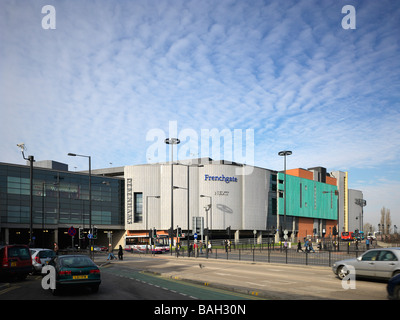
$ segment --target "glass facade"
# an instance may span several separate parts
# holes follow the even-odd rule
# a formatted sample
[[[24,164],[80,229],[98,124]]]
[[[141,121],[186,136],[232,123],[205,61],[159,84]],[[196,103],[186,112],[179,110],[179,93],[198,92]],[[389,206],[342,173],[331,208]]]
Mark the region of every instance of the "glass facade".
[[[89,227],[89,175],[66,171],[58,171],[33,167],[33,220],[34,228],[47,228],[68,227],[72,225],[85,227]],[[30,167],[0,163],[0,222],[2,228],[21,225],[23,227],[30,223]],[[92,175],[92,224],[98,227],[111,225],[124,228],[124,183],[123,179]]]

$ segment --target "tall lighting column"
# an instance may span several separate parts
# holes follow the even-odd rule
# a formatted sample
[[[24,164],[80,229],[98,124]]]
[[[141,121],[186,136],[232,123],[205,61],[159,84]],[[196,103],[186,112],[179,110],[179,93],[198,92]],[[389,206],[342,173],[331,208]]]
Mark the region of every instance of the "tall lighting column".
[[[33,192],[33,168],[34,156],[30,155],[26,158],[24,154],[24,152],[26,148],[23,142],[17,145],[21,150],[22,155],[24,159],[29,161],[30,163],[30,227],[29,242],[29,246],[31,247],[35,247],[33,243]]]
[[[73,156],[84,157],[88,158],[89,164],[89,229],[92,233],[93,235],[92,224],[92,204],[91,185],[91,156],[75,154],[76,153],[68,153],[68,156]],[[91,258],[93,253],[93,238],[89,239],[90,253]]]
[[[177,138],[168,138],[163,141],[167,144],[168,144],[172,145],[171,148],[171,239],[171,244],[170,251],[172,256],[173,235],[174,226],[173,221],[173,189],[174,191],[173,182],[173,146],[175,143],[176,145],[180,143],[180,140]]]
[[[286,151],[281,151],[277,154],[280,156],[283,156],[284,158],[284,218],[283,229],[286,230],[286,156],[288,156],[292,154],[292,151],[290,151],[284,150]]]

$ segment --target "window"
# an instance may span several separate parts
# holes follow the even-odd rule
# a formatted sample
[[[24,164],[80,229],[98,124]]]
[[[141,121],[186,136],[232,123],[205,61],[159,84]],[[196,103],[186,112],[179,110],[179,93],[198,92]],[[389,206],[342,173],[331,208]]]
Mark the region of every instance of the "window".
[[[300,183],[300,208],[302,208],[302,183]]]
[[[370,251],[363,255],[361,260],[364,261],[376,261],[377,259],[377,255],[378,255],[380,251]]]
[[[396,261],[398,260],[395,255],[395,254],[390,251],[384,250],[385,251],[381,251],[381,253],[379,257],[379,261]]]
[[[143,218],[143,193],[134,193],[134,223],[138,223],[142,222]]]

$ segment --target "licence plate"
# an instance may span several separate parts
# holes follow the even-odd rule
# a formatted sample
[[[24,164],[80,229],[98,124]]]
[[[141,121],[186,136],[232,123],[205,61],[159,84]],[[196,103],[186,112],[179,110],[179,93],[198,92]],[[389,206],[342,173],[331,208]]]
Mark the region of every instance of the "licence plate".
[[[88,279],[88,275],[75,275],[77,276],[73,276],[73,279]]]
[[[12,261],[10,265],[12,267],[16,267],[17,266],[17,262],[16,261]]]

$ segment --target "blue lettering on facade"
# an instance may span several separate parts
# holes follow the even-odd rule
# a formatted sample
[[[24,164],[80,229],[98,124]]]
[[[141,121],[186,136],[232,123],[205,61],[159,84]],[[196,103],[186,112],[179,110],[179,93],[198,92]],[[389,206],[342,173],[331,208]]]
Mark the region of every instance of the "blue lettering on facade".
[[[238,182],[238,178],[233,176],[231,177],[225,177],[224,175],[218,176],[211,176],[207,174],[205,174],[205,181],[221,181],[227,183],[234,182]]]

